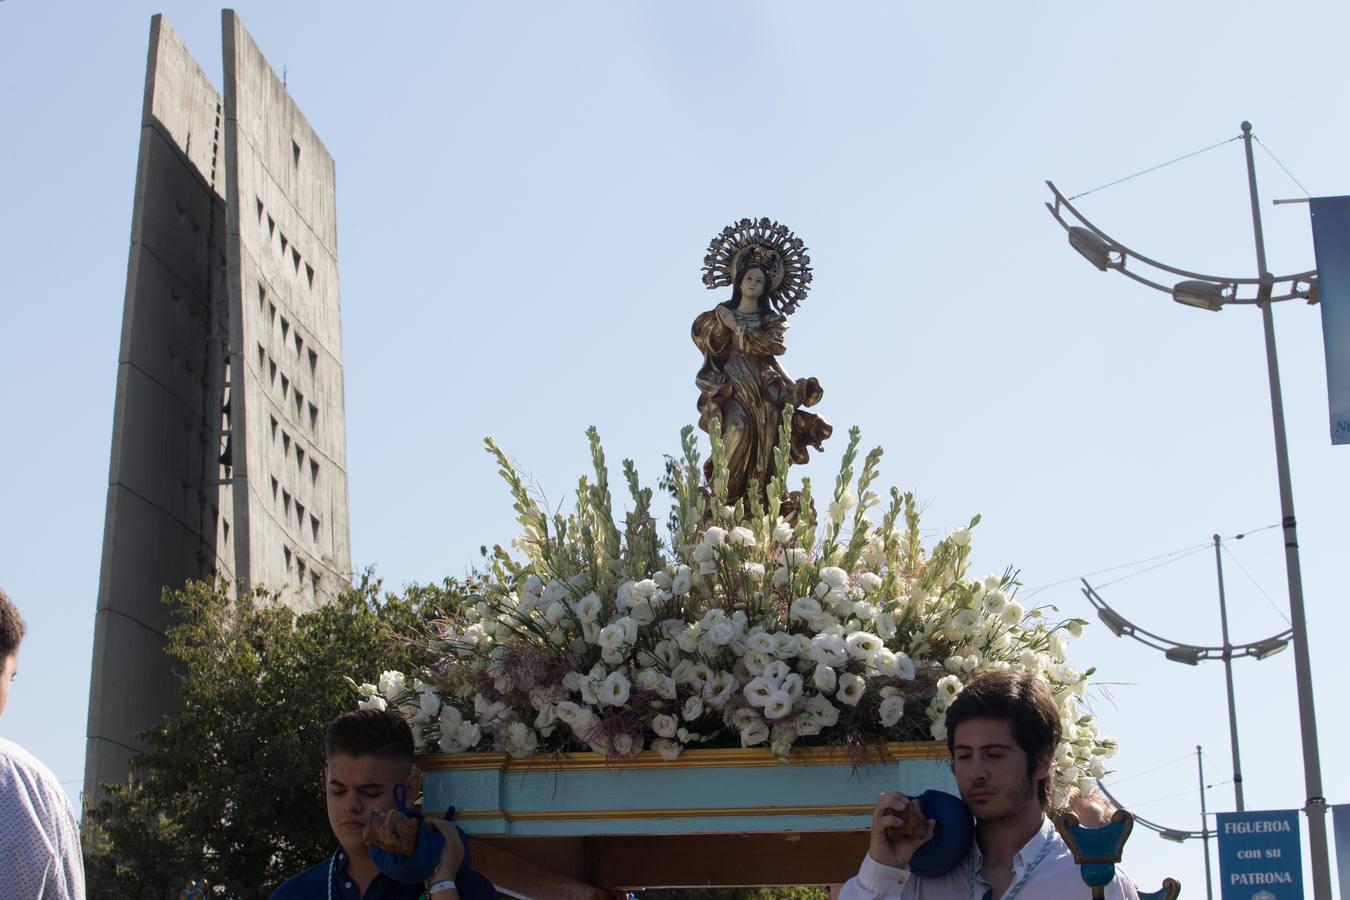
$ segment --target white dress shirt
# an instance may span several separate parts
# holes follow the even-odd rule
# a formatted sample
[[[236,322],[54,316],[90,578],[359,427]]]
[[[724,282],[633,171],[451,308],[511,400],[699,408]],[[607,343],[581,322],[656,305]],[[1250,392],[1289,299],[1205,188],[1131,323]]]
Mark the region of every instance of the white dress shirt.
[[[49,769],[17,744],[0,738],[0,900],[85,900],[84,874],[76,818],[67,795]]]
[[[895,898],[907,900],[981,900],[991,886],[980,873],[983,857],[975,842],[968,856],[946,875],[937,878],[912,875],[908,870],[879,864],[867,854],[857,875],[844,885],[838,900],[872,900],[876,898]],[[1048,819],[1043,818],[1041,828],[1013,857],[1013,879],[1004,897],[1015,894],[1018,900],[1091,900],[1091,890],[1083,881],[1069,849]],[[1117,877],[1107,885],[1105,893],[1108,900],[1138,900],[1137,890],[1127,876],[1117,868]]]

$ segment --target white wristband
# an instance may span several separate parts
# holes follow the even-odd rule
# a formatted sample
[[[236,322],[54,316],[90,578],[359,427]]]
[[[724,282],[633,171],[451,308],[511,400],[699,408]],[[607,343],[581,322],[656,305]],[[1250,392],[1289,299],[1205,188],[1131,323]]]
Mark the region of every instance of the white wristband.
[[[456,889],[455,881],[446,879],[432,883],[427,885],[427,894],[429,898],[431,895],[441,891],[452,890]]]

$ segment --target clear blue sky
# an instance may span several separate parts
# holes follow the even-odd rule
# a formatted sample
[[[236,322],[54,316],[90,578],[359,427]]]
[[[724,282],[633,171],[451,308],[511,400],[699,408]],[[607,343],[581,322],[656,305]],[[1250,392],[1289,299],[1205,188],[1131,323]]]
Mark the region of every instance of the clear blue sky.
[[[510,502],[479,442],[492,433],[559,503],[587,465],[584,428],[597,424],[612,458],[632,457],[650,482],[694,413],[692,318],[716,299],[698,281],[708,237],[738,216],[775,216],[808,241],[817,273],[813,293],[794,319],[785,368],[824,384],[823,416],[887,449],[882,478],[922,496],[934,535],[981,511],[976,565],[993,572],[1015,564],[1029,589],[1279,521],[1260,317],[1255,310],[1196,311],[1083,262],[1044,209],[1046,177],[1076,193],[1236,134],[1243,118],[1313,194],[1350,193],[1342,58],[1350,5],[1333,3],[936,4],[687,3],[362,5],[241,2],[238,11],[337,161],[353,561],[396,585],[465,572],[480,545],[513,537]],[[210,75],[220,81],[219,11],[206,3],[0,2],[0,271],[4,271],[0,366],[0,578],[31,626],[2,734],[29,746],[78,790],[107,481],[109,442],[149,16],[162,10]],[[1329,446],[1319,311],[1290,302],[1276,308],[1328,799],[1350,803],[1343,687],[1350,448]],[[1212,783],[1231,777],[1221,667],[1184,668],[1094,625],[1072,652],[1108,685],[1094,703],[1107,731],[1121,737],[1117,793],[1142,814],[1179,828],[1199,826],[1193,747],[1204,744]],[[1198,270],[1249,275],[1255,267],[1240,143],[1083,199],[1084,213],[1143,253]],[[1297,808],[1304,801],[1290,654],[1235,666],[1250,807]],[[1110,603],[1144,626],[1196,644],[1218,643],[1213,556],[1203,552],[1102,590]],[[1282,630],[1288,599],[1278,530],[1233,542],[1228,578],[1235,641]],[[1146,888],[1174,874],[1194,897],[1204,888],[1199,845],[1170,845],[1140,830],[1128,850],[1129,869]],[[1271,270],[1284,273],[1313,266],[1306,207],[1264,205]],[[1302,193],[1258,147],[1264,197]],[[1035,594],[1073,615],[1090,612],[1071,581]],[[832,472],[844,441],[836,437],[815,474]],[[1232,804],[1231,785],[1210,792],[1211,809]]]

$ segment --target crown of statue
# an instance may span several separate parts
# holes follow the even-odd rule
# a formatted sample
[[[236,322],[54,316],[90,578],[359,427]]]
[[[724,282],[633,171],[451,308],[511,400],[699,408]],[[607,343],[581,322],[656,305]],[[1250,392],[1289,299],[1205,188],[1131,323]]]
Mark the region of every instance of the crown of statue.
[[[748,267],[757,266],[764,270],[769,280],[767,299],[773,308],[784,315],[790,315],[805,297],[812,279],[810,260],[803,242],[787,227],[767,218],[753,219],[745,218],[725,228],[712,239],[703,261],[703,283],[710,289],[733,285]]]
[[[741,253],[737,262],[737,273],[743,273],[752,267],[758,267],[764,270],[771,278],[776,274],[781,273],[781,255],[771,248],[763,245],[753,245]]]

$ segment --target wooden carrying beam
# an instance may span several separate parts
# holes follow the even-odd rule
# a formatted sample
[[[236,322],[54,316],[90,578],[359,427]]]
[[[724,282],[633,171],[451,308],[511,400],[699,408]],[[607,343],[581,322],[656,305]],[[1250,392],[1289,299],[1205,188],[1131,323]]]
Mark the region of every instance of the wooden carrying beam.
[[[515,882],[536,893],[521,896],[576,897],[613,897],[623,890],[664,887],[828,885],[842,883],[855,875],[868,847],[868,832],[853,831],[742,834],[660,835],[568,837],[477,837],[472,840],[475,865],[496,882],[497,878],[479,865],[492,850],[514,860],[508,873],[514,877],[523,871],[518,864],[529,863],[544,875],[599,892],[591,894],[563,894],[551,888],[542,891],[528,880]],[[505,878],[500,885],[510,887]]]

